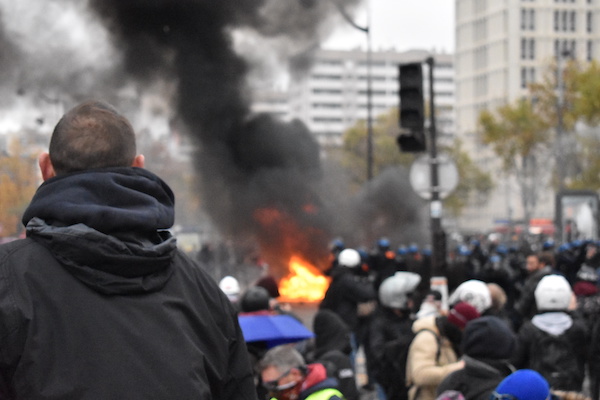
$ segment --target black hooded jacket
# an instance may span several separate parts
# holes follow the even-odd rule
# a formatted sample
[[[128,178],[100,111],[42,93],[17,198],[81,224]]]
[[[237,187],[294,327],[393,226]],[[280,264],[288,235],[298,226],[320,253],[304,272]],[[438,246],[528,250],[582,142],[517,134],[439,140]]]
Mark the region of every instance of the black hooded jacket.
[[[28,238],[0,246],[0,399],[256,399],[248,353],[234,312],[229,301],[213,280],[177,249],[175,239],[166,231],[174,221],[174,197],[169,187],[159,178],[147,170],[132,167],[103,169],[69,174],[49,179],[40,186],[23,218]]]

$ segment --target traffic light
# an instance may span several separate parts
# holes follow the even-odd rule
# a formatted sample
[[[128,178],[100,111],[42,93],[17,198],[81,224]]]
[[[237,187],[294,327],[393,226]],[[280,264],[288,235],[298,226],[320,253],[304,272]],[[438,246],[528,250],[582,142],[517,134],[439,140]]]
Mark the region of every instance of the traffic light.
[[[397,140],[402,152],[421,152],[426,150],[426,142],[424,132],[424,104],[422,63],[408,63],[399,65],[399,103],[400,101],[399,122],[400,126],[410,132],[399,135]]]
[[[414,131],[409,134],[400,134],[397,138],[397,142],[402,152],[411,152],[413,153],[426,151],[426,140],[423,131]]]

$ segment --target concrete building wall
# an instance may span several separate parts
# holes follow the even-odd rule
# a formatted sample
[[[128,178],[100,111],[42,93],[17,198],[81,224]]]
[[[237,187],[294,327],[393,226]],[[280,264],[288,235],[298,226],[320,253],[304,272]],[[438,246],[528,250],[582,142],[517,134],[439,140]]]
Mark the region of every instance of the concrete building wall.
[[[473,204],[460,221],[458,225],[467,230],[491,226],[496,219],[519,218],[522,214],[515,182],[505,179],[498,173],[499,167],[490,150],[477,141],[477,124],[479,113],[485,109],[493,110],[502,105],[510,103],[527,94],[527,84],[541,81],[562,50],[570,50],[579,60],[590,60],[596,57],[599,45],[600,1],[591,0],[455,0],[456,36],[455,62],[456,70],[456,133],[468,145],[468,149],[478,163],[492,171],[498,187],[487,204]],[[538,218],[553,218],[554,208],[553,200],[554,192],[548,185],[544,192],[536,213]]]

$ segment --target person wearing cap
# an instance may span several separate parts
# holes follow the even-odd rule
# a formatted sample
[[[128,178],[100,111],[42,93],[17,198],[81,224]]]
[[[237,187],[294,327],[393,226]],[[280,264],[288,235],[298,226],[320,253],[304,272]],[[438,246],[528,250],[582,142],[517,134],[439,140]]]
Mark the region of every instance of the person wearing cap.
[[[552,274],[543,277],[537,286],[534,293],[538,313],[530,320],[525,322],[518,331],[517,348],[511,360],[517,368],[528,368],[533,369],[541,373],[554,390],[581,391],[584,377],[588,343],[587,331],[583,320],[574,317],[569,313],[569,308],[573,295],[569,282],[561,275]]]
[[[465,361],[459,359],[459,348],[462,338],[462,332],[468,322],[481,316],[475,307],[465,302],[460,302],[448,311],[448,315],[424,317],[415,321],[412,328],[415,336],[409,347],[406,370],[406,383],[410,386],[409,395],[409,400],[435,400],[437,387],[445,377],[451,373],[464,367]]]
[[[338,388],[337,379],[327,376],[325,365],[318,363],[307,364],[301,354],[290,345],[280,345],[269,350],[260,361],[257,368],[261,376],[262,384],[269,393],[271,400],[346,400]]]
[[[494,316],[483,316],[467,323],[461,344],[465,367],[448,375],[437,388],[438,397],[443,391],[454,390],[461,392],[467,400],[489,400],[489,396],[501,380],[514,371],[514,367],[510,364],[509,360],[516,346],[516,337],[504,320]]]
[[[466,302],[476,308],[479,314],[483,314],[491,307],[492,303],[491,293],[486,283],[480,280],[472,279],[462,283],[453,291],[448,300],[449,304],[451,307],[460,302]]]
[[[489,399],[492,400],[550,400],[552,397],[549,384],[543,376],[535,370],[527,369],[521,369],[512,373],[502,380],[495,389]]]

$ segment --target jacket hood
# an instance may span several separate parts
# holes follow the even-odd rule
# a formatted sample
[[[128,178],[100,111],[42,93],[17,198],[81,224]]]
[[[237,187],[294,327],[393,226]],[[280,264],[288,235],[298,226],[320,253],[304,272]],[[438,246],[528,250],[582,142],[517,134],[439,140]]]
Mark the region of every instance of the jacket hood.
[[[307,364],[307,374],[301,388],[301,394],[302,398],[307,398],[311,394],[325,388],[337,388],[339,382],[334,378],[328,377],[326,369],[324,365],[319,363]]]
[[[83,283],[104,294],[144,293],[158,290],[164,286],[172,274],[170,265],[176,249],[176,241],[166,229],[171,226],[174,219],[174,198],[172,192],[165,183],[149,171],[137,168],[109,168],[66,175],[50,179],[40,186],[24,215],[23,222],[26,226],[27,236],[47,247],[64,267]]]
[[[467,355],[463,355],[462,358],[465,362],[465,369],[470,375],[482,377],[498,377],[503,378],[515,370],[514,366],[506,360],[478,359],[473,358]]]
[[[461,347],[464,354],[477,359],[487,358],[492,359],[509,359],[515,350],[516,344],[516,337],[506,323],[498,317],[490,316],[484,316],[471,321],[466,326],[462,339]]]
[[[570,315],[564,312],[548,312],[536,315],[531,320],[534,326],[550,334],[555,335],[560,335],[569,329],[573,325],[573,321]]]
[[[349,355],[351,351],[350,330],[344,321],[337,314],[330,310],[326,309],[321,309],[316,314],[313,321],[313,331],[315,334],[315,355],[318,357],[330,350],[338,350]]]
[[[132,167],[125,168],[110,168],[85,171],[58,176],[45,181],[38,189],[24,215],[22,221],[25,227],[32,218],[37,217],[52,225],[66,226],[82,223],[103,233],[139,231],[153,231],[170,228],[174,222],[174,195],[166,183],[148,170]]]

